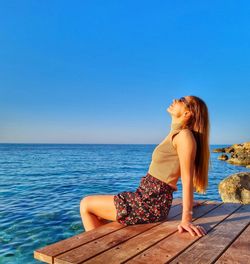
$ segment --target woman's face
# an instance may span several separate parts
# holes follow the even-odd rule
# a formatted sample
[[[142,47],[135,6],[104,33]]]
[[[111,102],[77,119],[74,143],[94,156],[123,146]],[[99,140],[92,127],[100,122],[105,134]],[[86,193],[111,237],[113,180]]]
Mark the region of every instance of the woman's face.
[[[180,117],[187,109],[188,105],[188,96],[184,96],[186,97],[182,97],[179,99],[175,99],[173,100],[171,105],[167,108],[167,111],[172,115],[176,117]]]

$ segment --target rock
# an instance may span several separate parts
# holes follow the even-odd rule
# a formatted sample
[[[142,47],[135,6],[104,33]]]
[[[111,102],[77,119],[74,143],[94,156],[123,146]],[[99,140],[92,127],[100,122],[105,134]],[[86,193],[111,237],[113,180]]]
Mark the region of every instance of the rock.
[[[218,159],[223,160],[227,160],[227,162],[231,164],[243,166],[247,166],[250,165],[250,142],[246,142],[242,144],[234,144],[231,146],[223,148],[214,149],[213,152],[221,152],[228,153],[232,156],[229,158],[225,158],[227,157],[222,155],[218,157]]]
[[[214,149],[213,152],[218,153],[225,152],[225,148],[216,148],[218,149]]]
[[[229,157],[225,154],[223,154],[219,156],[218,159],[221,160],[227,160],[228,158]]]
[[[237,145],[235,144],[231,146],[230,146],[226,148],[225,147],[225,152],[228,153],[234,153],[235,149],[235,145]]]
[[[232,175],[221,181],[218,186],[219,191],[222,201],[225,202],[235,203],[250,204],[250,172],[241,172]]]
[[[241,157],[239,158],[241,159],[237,158],[231,158],[227,160],[227,162],[234,165],[247,166],[248,166],[248,165],[250,162],[249,158],[247,158],[244,156],[243,156]]]
[[[250,142],[247,142],[243,144],[236,144],[232,146],[234,149],[234,150],[231,154],[231,158],[227,160],[227,162],[232,164],[245,166],[250,165]]]
[[[247,165],[246,168],[250,169],[250,165]]]

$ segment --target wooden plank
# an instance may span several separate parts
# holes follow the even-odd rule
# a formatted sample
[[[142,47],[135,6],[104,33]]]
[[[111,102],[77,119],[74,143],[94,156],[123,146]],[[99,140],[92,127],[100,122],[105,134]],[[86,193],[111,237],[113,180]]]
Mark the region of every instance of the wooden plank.
[[[161,224],[161,221],[156,223],[135,225],[128,226],[124,229],[111,234],[107,234],[106,236],[79,247],[64,254],[58,255],[55,259],[55,263],[78,263],[88,259],[112,247],[114,247],[118,244],[127,240],[157,225]],[[170,208],[169,217],[173,217],[180,213],[180,207],[181,209],[180,201],[176,201],[174,206]]]
[[[135,257],[125,263],[149,263],[153,261],[155,263],[165,263],[175,258],[179,253],[183,251],[191,245],[196,241],[202,237],[196,236],[192,237],[189,232],[179,233],[177,229],[173,234],[167,237],[141,253]],[[230,214],[236,210],[242,205],[238,204],[234,204],[230,205],[226,204],[222,204],[219,206],[215,207],[206,214],[194,221],[193,222],[202,226],[209,232],[214,226],[225,219]]]
[[[82,255],[81,258],[75,258],[75,255],[72,259],[72,252],[66,255],[56,257],[55,263],[105,263],[120,263],[125,260],[136,254],[140,251],[150,246],[151,244],[156,242],[167,236],[169,233],[173,233],[176,229],[179,222],[180,222],[182,210],[182,206],[178,206],[179,210],[177,216],[173,217],[173,220],[164,221],[159,224],[154,226],[144,232],[139,233],[138,235],[131,238],[125,241],[120,240],[119,245],[116,243],[111,247],[108,241],[103,240],[102,243],[106,243],[102,247],[103,252],[99,252],[99,254],[94,256],[93,251],[87,255],[86,250],[91,248],[89,246],[84,249],[83,247],[77,249],[77,256]],[[219,205],[212,204],[207,205],[201,205],[195,208],[194,209],[194,217],[198,217],[202,215],[213,208]],[[97,253],[98,248],[100,245],[99,243],[98,246],[93,249]],[[129,228],[133,227],[136,229],[141,225],[137,225],[133,226]],[[150,224],[145,224],[145,226],[152,225]],[[112,237],[110,239],[112,242]],[[123,230],[126,231],[126,229]]]
[[[248,262],[249,262],[250,256],[250,225],[248,225],[248,226],[240,235],[230,246],[223,254],[215,263],[216,264],[244,264]]]
[[[49,263],[53,263],[53,258],[58,255],[68,251],[98,238],[105,236],[105,235],[116,231],[120,229],[124,228],[124,226],[117,222],[113,222],[100,227],[97,229],[88,231],[88,232],[81,233],[75,236],[60,241],[44,247],[34,251],[34,258]]]
[[[67,252],[78,247],[83,245],[96,239],[104,236],[108,234],[116,231],[122,228],[126,227],[117,222],[112,222],[93,230],[87,231],[66,239],[57,242],[34,251],[34,258],[47,263],[54,263],[54,258],[59,255]],[[174,207],[180,204],[182,200],[179,197],[178,199],[174,199],[172,203],[172,212],[176,210]],[[201,200],[201,202],[205,202],[203,201]]]
[[[185,263],[199,264],[200,263],[214,263],[218,258],[227,248],[232,242],[242,231],[250,222],[250,205],[243,205],[231,215],[219,224],[214,227],[212,231],[205,236],[200,238],[200,239],[172,261],[170,263],[176,264]]]

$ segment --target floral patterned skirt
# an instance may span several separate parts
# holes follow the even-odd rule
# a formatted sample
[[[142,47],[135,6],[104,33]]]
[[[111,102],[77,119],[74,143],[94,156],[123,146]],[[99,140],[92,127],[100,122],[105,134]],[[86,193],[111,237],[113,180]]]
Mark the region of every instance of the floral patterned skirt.
[[[171,186],[147,173],[146,176],[142,177],[139,187],[137,188],[135,192],[127,191],[121,192],[114,196],[114,203],[117,210],[117,222],[127,226],[128,225],[147,223],[157,222],[166,219],[172,204],[174,190]]]

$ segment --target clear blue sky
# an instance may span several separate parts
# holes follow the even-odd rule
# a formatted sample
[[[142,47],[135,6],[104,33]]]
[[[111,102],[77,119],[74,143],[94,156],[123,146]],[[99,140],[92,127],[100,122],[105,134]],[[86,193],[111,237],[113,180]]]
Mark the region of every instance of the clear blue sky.
[[[242,1],[89,1],[0,1],[0,143],[147,143],[158,144],[167,134],[170,128],[170,117],[166,110],[173,98],[191,94],[202,97],[209,107],[211,124],[211,144],[241,143],[250,140],[250,1]]]

